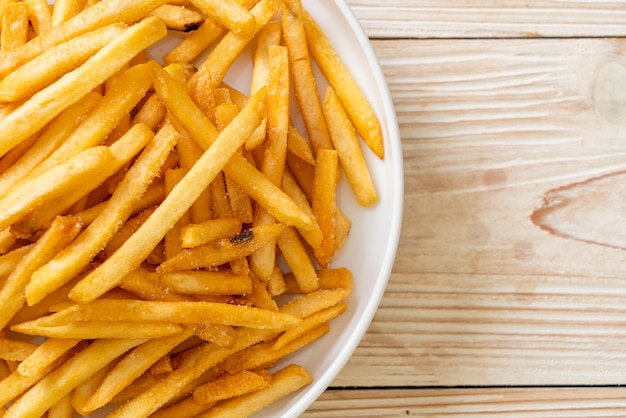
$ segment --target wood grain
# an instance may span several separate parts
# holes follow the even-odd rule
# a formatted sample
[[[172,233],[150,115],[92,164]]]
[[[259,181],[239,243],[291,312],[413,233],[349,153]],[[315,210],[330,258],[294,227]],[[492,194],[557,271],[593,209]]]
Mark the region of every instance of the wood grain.
[[[626,7],[622,1],[609,1],[523,0],[477,0],[471,1],[449,0],[401,0],[390,2],[383,2],[376,0],[348,0],[349,4],[371,38],[501,38],[520,37],[524,38],[545,37],[604,37],[623,36],[626,31]]]

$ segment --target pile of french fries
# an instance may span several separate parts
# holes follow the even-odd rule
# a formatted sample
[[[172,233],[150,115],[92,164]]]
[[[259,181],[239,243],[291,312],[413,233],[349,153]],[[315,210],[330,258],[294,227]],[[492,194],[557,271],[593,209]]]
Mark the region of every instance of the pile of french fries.
[[[349,269],[330,265],[348,237],[352,222],[337,205],[337,183],[344,175],[361,206],[375,205],[378,199],[363,153],[384,157],[381,129],[372,109],[319,26],[297,0],[60,0],[50,6],[45,0],[0,0],[0,417],[71,417],[110,409],[110,417],[184,417],[247,416],[311,383],[311,376],[304,368],[289,361],[289,355],[327,334],[330,321],[345,312],[354,281]],[[241,92],[224,82],[230,68],[243,52],[251,62],[250,91]],[[161,57],[150,56],[151,46],[175,32],[179,42]]]

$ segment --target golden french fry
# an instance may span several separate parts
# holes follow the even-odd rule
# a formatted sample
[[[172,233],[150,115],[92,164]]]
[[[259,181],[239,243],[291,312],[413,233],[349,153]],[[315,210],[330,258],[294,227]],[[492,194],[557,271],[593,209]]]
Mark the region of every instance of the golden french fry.
[[[231,209],[234,217],[241,220],[242,223],[252,223],[254,215],[253,202],[251,198],[239,184],[234,181],[226,174],[224,177],[227,194]]]
[[[255,29],[256,25],[255,18],[247,9],[234,0],[190,0],[192,4],[212,18],[216,21],[235,33],[240,34],[245,34],[252,33]]]
[[[126,351],[142,343],[141,339],[103,339],[94,342],[88,347],[43,378],[11,405],[5,414],[5,417],[13,418],[29,416],[42,416],[47,410],[95,372]]]
[[[71,402],[71,396],[68,394],[55,403],[48,411],[47,418],[73,418],[75,410]]]
[[[327,267],[334,255],[336,250],[336,183],[338,168],[338,162],[337,151],[332,150],[320,149],[317,154],[313,192],[312,208],[323,234],[323,240],[319,247],[314,248],[314,254],[319,264],[323,267]]]
[[[58,26],[63,22],[73,17],[82,11],[87,5],[86,0],[56,0],[52,8],[52,12],[51,21],[52,27]]]
[[[234,295],[247,294],[252,291],[252,284],[248,275],[234,274],[228,271],[206,271],[194,270],[190,271],[175,272],[159,275],[159,282],[166,288],[177,293],[196,295]]]
[[[161,102],[156,94],[151,94],[149,98],[145,101],[132,120],[131,124],[135,124],[142,123],[154,130],[161,121],[162,121],[166,114],[166,108]]]
[[[153,10],[150,14],[152,16],[156,16],[163,20],[168,28],[174,30],[187,32],[196,30],[204,21],[205,19],[203,15],[186,7],[170,4],[165,4]]]
[[[27,6],[23,3],[8,3],[5,7],[2,15],[0,19],[1,28],[0,37],[0,54],[16,50],[20,46],[27,42],[29,20]]]
[[[378,196],[371,179],[370,173],[360,147],[356,133],[339,99],[332,88],[330,86],[326,91],[326,96],[323,105],[324,114],[328,125],[334,147],[337,151],[340,162],[343,169],[359,203],[364,206],[370,206],[374,204],[378,201]]]
[[[293,84],[300,109],[309,139],[315,154],[320,149],[332,149],[332,144],[324,118],[316,82],[314,77],[306,40],[303,22],[287,7],[283,5],[281,12],[281,17],[283,28],[283,36],[289,52],[289,63],[293,77]]]
[[[179,159],[179,164],[181,168],[188,170],[195,164],[202,154],[202,150],[188,134],[182,128],[177,144],[177,148]],[[190,222],[197,223],[201,223],[212,218],[211,211],[211,204],[210,191],[206,188],[193,204],[189,210],[189,214]]]
[[[119,358],[112,361],[93,374],[87,379],[73,389],[69,396],[70,398],[70,403],[74,410],[82,416],[89,416],[91,410],[85,409],[85,404],[97,389],[104,378],[119,362]]]
[[[337,268],[325,269],[317,270],[317,276],[319,280],[319,289],[335,289],[339,288],[352,289],[353,283],[353,279],[351,271],[343,267]],[[287,273],[283,276],[286,288],[285,291],[292,294],[300,293],[304,293],[300,288],[293,274],[294,273]]]
[[[237,218],[223,218],[217,219],[209,220],[199,224],[189,224],[182,228],[181,233],[181,240],[183,248],[189,248],[208,243],[220,239],[232,236],[240,232],[242,225],[242,221]]]
[[[49,31],[52,25],[51,10],[46,0],[25,0],[29,13],[29,18],[36,35],[41,35]]]
[[[51,30],[42,35],[35,38],[14,52],[0,54],[0,79],[16,68],[56,45],[81,34],[115,22],[130,24],[141,19],[157,7],[168,2],[167,0],[107,0],[95,3],[92,7],[88,7],[78,14],[57,26],[55,30]]]
[[[332,307],[347,297],[351,293],[352,289],[350,288],[334,288],[330,289],[321,289],[302,295],[295,299],[280,306],[280,311],[286,313],[293,315],[299,318],[304,318],[322,310]]]
[[[182,249],[182,244],[180,238],[180,232],[181,228],[189,223],[189,210],[182,215],[166,233],[163,242],[165,259],[168,259],[178,254]],[[165,174],[165,182],[166,194],[169,194],[185,175],[188,171],[183,167],[173,169],[169,169]]]
[[[76,339],[60,339],[48,338],[37,347],[32,354],[19,364],[17,370],[22,376],[35,376],[42,375],[52,364],[77,345],[82,340]]]
[[[124,275],[136,268],[147,256],[172,226],[192,204],[243,143],[245,139],[256,127],[266,113],[265,92],[259,91],[237,117],[219,136],[169,195],[131,238],[112,256],[75,286],[70,293],[71,298],[82,303],[92,301],[119,283]],[[157,65],[154,72],[164,71]]]
[[[33,272],[46,263],[71,242],[78,234],[83,227],[77,218],[69,216],[63,217],[57,217],[50,227],[33,246],[32,248],[16,266],[9,277],[6,284],[0,290],[0,329],[4,328],[23,305],[26,300],[26,289],[31,279]]]
[[[287,264],[290,268],[299,285],[299,288],[305,293],[316,290],[319,286],[319,282],[315,268],[306,248],[300,239],[297,232],[291,227],[287,227],[277,238],[277,245]]]
[[[239,396],[269,387],[271,383],[271,376],[266,372],[261,374],[252,372],[247,370],[243,370],[235,374],[224,374],[217,379],[200,386],[195,389],[193,393],[194,399],[200,404],[207,404]]]
[[[270,387],[249,394],[223,401],[219,403],[208,411],[197,416],[203,418],[218,417],[227,415],[234,416],[247,416],[262,409],[268,405],[285,396],[296,391],[312,382],[312,378],[305,369],[300,366],[294,365],[289,365],[272,374],[272,383]]]
[[[37,347],[37,345],[23,341],[16,340],[8,338],[0,338],[0,359],[14,361],[22,361],[34,352]]]
[[[382,131],[379,121],[363,93],[346,67],[337,54],[329,40],[312,17],[306,11],[303,18],[307,43],[311,54],[324,75],[336,92],[358,132],[373,152],[380,158],[384,158],[384,147]]]
[[[302,211],[315,220],[315,216],[311,207],[307,196],[297,183],[297,182],[289,169],[286,169],[283,174],[282,187],[283,191],[298,205]],[[298,231],[310,246],[316,247],[320,245],[323,239],[322,232],[316,220],[315,228],[309,229],[304,229],[298,228]]]
[[[144,343],[138,346],[131,351],[105,376],[101,383],[90,398],[86,401],[83,407],[85,411],[93,411],[103,406],[112,400],[114,396],[120,392],[134,380],[142,374],[163,356],[169,352],[175,347],[191,336],[191,332],[184,331],[177,335],[151,340]]]
[[[44,52],[36,58],[20,67],[0,80],[0,101],[7,102],[25,99],[47,86],[64,74],[76,68],[112,40],[123,33],[127,26],[123,24],[112,24],[67,41]]]
[[[259,31],[256,37],[256,46],[253,53],[253,65],[250,84],[250,94],[253,94],[260,88],[268,85],[271,71],[270,68],[268,50],[270,45],[279,45],[281,41],[281,24],[277,21],[270,21]]]
[[[175,324],[165,323],[156,323],[144,324],[140,327],[135,327],[133,322],[111,321],[74,322],[63,325],[55,326],[39,325],[36,320],[14,325],[10,328],[14,331],[29,335],[54,338],[89,339],[118,339],[131,336],[138,338],[147,338],[145,339],[165,337],[178,334],[184,329],[180,326]],[[133,330],[132,335],[129,335],[129,330]]]
[[[0,257],[0,277],[5,277],[9,275],[15,268],[23,257],[31,250],[33,245],[23,246],[15,249],[1,256]]]
[[[39,130],[66,108],[79,100],[130,61],[136,54],[155,42],[166,36],[167,30],[161,20],[155,17],[149,17],[130,27],[101,49],[78,68],[68,73],[52,84],[36,93],[3,119],[4,130],[7,140],[0,143],[0,156]]]
[[[301,159],[305,162],[311,165],[315,165],[315,160],[310,146],[308,142],[300,132],[292,125],[290,125],[288,131],[288,139],[287,146],[289,151]]]

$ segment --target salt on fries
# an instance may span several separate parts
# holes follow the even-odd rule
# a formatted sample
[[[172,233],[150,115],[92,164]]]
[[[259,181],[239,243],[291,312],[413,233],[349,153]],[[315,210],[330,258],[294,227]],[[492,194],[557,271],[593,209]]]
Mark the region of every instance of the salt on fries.
[[[349,235],[351,222],[337,203],[337,183],[344,173],[360,205],[373,206],[378,200],[359,138],[381,159],[384,154],[380,125],[364,96],[320,28],[297,0],[60,0],[50,6],[43,0],[0,0],[0,301],[0,415],[4,417],[70,417],[77,413],[84,416],[105,407],[110,417],[247,416],[311,383],[312,378],[303,367],[289,363],[289,355],[329,333],[332,320],[346,311],[354,283],[350,270],[330,264]],[[226,74],[247,46],[251,46],[251,79],[249,92],[240,92],[224,82]],[[178,45],[162,54],[163,64],[152,59],[149,48],[172,32],[177,32]],[[318,66],[324,79],[314,78]]]

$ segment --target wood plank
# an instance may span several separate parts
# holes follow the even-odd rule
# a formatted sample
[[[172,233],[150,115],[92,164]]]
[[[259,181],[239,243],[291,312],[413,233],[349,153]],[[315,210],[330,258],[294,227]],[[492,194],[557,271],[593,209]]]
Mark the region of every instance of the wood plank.
[[[614,39],[531,40],[436,40],[374,41],[374,46],[386,74],[399,118],[405,162],[405,212],[401,242],[389,287],[366,337],[333,385],[340,386],[579,385],[626,384],[626,307],[623,266],[625,255],[623,249],[555,235],[531,222],[531,213],[545,204],[543,196],[551,190],[605,176],[609,188],[621,189],[621,173],[626,170],[626,117],[621,117],[626,107],[626,40]],[[624,214],[613,206],[603,231],[622,229]],[[590,183],[590,204],[603,205],[604,196]]]
[[[414,389],[370,390],[333,390],[325,392],[315,404],[301,417],[303,418],[358,417],[461,417],[465,418],[478,417],[524,418],[577,417],[622,417],[626,408],[626,388],[536,388],[514,389],[479,389],[418,390]]]
[[[469,2],[456,0],[402,0],[391,2],[383,2],[375,0],[347,0],[350,4],[369,36],[376,38],[478,38],[511,37],[614,37],[626,35],[626,3],[622,1],[596,1],[590,2],[578,1],[538,0],[530,2],[523,0],[486,0]]]

